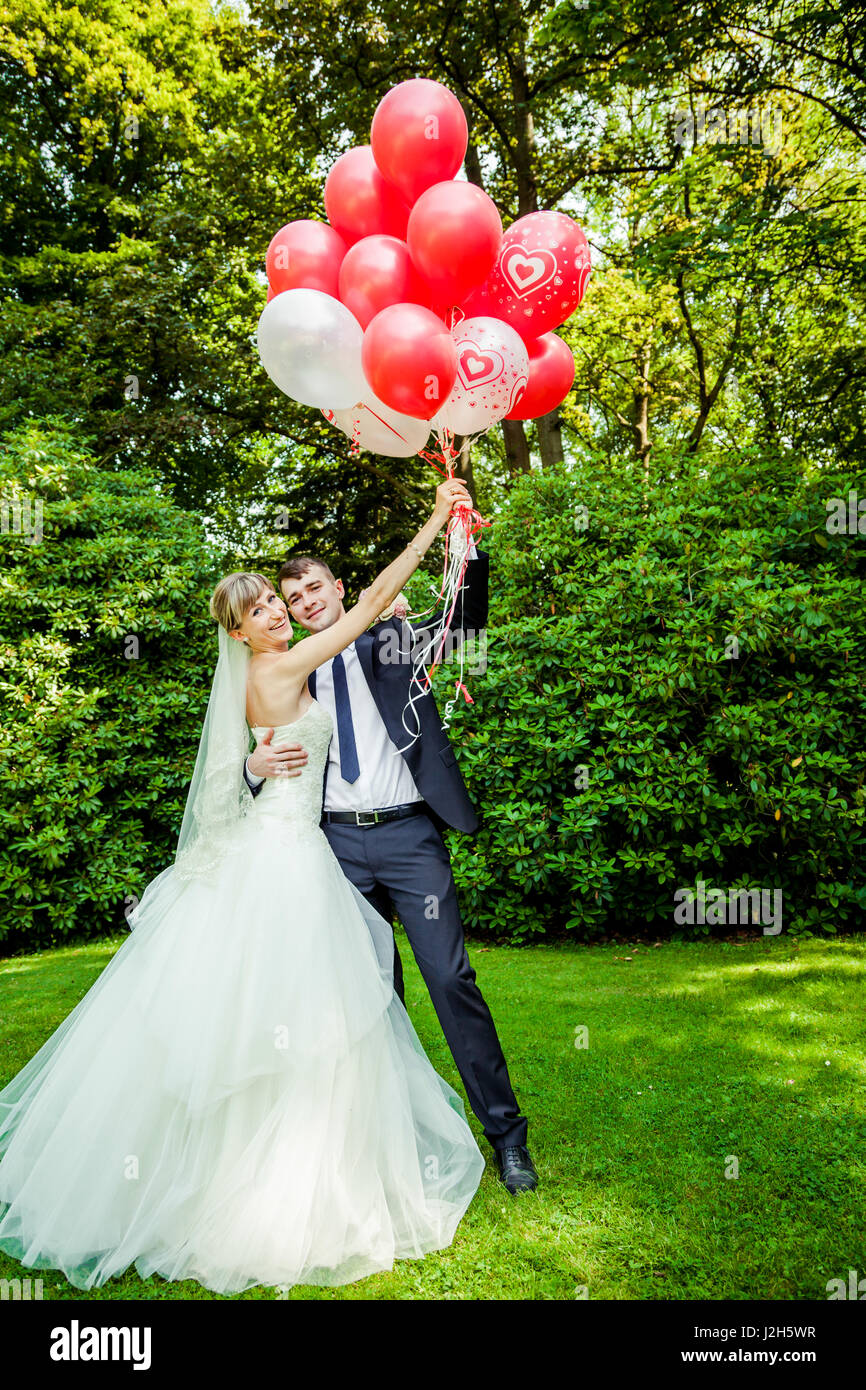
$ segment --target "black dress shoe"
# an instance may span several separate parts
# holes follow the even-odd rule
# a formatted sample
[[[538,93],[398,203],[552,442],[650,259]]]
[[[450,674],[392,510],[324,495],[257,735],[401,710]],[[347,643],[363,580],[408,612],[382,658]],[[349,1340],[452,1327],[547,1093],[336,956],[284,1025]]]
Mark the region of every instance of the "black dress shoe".
[[[535,1189],[538,1184],[538,1176],[527,1148],[523,1146],[510,1145],[495,1150],[499,1171],[500,1180],[511,1194]]]

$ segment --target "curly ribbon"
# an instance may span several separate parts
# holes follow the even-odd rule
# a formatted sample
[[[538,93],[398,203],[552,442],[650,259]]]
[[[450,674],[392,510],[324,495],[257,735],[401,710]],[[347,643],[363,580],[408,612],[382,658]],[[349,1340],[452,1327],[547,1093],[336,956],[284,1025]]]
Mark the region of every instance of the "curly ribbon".
[[[459,595],[463,586],[471,547],[481,535],[483,529],[491,524],[474,508],[459,504],[452,511],[446,529],[443,574],[439,590],[429,608],[412,616],[422,618],[442,604],[442,616],[414,658],[409,699],[402,712],[402,724],[411,741],[401,752],[412,746],[421,733],[420,720],[414,704],[431,688],[431,674],[440,664]],[[454,476],[454,463],[460,452],[454,448],[452,432],[446,429],[437,432],[439,452],[420,451],[420,456],[429,462],[448,480]],[[447,730],[461,692],[467,704],[474,703],[464,683],[465,641],[459,643],[460,669],[453,696],[445,705],[442,729]],[[415,727],[411,729],[406,721],[407,712],[411,712]]]

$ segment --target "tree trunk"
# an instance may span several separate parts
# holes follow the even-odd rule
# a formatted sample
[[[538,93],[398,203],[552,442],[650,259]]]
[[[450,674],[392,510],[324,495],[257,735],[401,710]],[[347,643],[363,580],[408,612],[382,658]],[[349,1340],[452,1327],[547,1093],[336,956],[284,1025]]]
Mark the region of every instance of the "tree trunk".
[[[640,389],[634,393],[633,410],[633,422],[635,451],[643,470],[643,479],[645,490],[649,484],[649,459],[652,446],[649,437],[649,411],[648,407],[650,391],[649,379],[650,357],[650,343],[645,343],[641,346],[636,363],[640,385]]]
[[[698,354],[700,344],[690,322],[688,324],[690,335],[695,346],[699,369],[699,414],[688,441],[688,452],[697,452],[710,414],[722,389],[735,357],[742,324],[744,301],[739,299],[736,304],[734,329],[725,358],[722,363],[714,386],[708,390],[707,385],[702,348]]]
[[[530,456],[523,421],[505,420],[501,421],[506,453],[506,460],[509,473],[513,476],[523,472],[529,472],[531,468]]]
[[[563,463],[562,426],[560,412],[557,408],[547,414],[538,418],[535,423],[537,432],[540,456],[543,469],[550,470],[555,468]]]
[[[477,147],[473,142],[469,140],[464,160],[464,166],[468,181],[483,189],[483,185],[480,162]]]
[[[474,472],[471,451],[471,439],[467,437],[462,438],[458,436],[455,439],[455,447],[459,448],[459,454],[454,464],[454,476],[464,482],[471,495],[475,501],[474,486]]]
[[[515,142],[512,155],[518,190],[518,214],[522,216],[538,210],[537,185],[534,172],[535,135],[526,58],[526,22],[519,0],[512,0],[511,6],[514,22],[513,36],[516,41],[514,48],[506,42],[505,53],[509,71],[514,110],[514,130]]]

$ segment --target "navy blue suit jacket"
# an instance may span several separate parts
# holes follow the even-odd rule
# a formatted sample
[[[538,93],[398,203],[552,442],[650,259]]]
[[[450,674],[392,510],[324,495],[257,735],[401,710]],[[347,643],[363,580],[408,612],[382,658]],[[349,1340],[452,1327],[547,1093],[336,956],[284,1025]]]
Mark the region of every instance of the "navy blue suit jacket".
[[[355,640],[355,651],[389,737],[402,754],[416,784],[437,823],[468,833],[476,831],[479,822],[430,689],[413,701],[418,723],[408,710],[405,723],[413,733],[420,723],[420,734],[410,746],[411,737],[403,723],[403,711],[410,697],[414,640],[423,639],[424,631],[434,625],[439,614],[412,625],[394,618],[376,624]],[[469,562],[451,623],[453,649],[466,636],[477,637],[486,626],[488,613],[489,558],[485,552],[476,551],[477,558]],[[309,689],[315,699],[316,671],[309,676]]]

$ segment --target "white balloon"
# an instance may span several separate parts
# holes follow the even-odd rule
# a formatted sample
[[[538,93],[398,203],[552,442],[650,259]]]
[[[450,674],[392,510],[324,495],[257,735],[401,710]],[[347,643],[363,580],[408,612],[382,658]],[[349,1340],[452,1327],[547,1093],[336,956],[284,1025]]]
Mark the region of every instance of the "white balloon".
[[[307,288],[294,288],[278,294],[266,305],[258,324],[257,343],[261,362],[270,379],[286,394],[300,403],[321,408],[327,406],[345,408],[353,405],[370,393],[361,365],[362,328],[349,309],[338,300],[320,291]]]
[[[392,457],[410,457],[424,447],[430,432],[430,422],[399,413],[386,405],[370,392],[368,386],[365,400],[349,409],[326,409],[322,412],[328,420],[370,452]]]
[[[435,430],[449,429],[456,435],[473,435],[483,431],[506,416],[526,389],[529,372],[528,351],[518,333],[506,323],[493,317],[479,316],[460,321],[451,331],[457,348],[458,364],[457,377],[449,397],[430,423]]]

